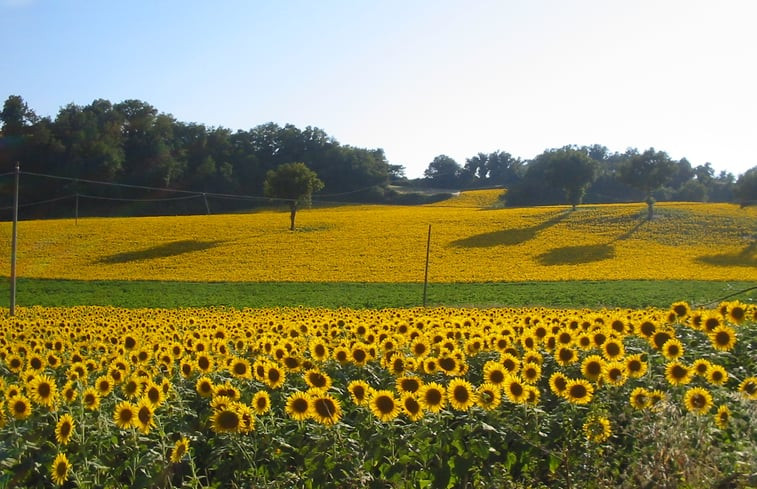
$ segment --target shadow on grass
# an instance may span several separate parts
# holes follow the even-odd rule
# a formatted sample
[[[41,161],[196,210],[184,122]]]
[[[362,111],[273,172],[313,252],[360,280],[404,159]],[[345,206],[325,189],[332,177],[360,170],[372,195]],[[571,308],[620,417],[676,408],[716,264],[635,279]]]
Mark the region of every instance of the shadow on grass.
[[[569,215],[570,211],[562,211],[551,218],[537,225],[531,227],[514,229],[508,229],[484,233],[453,241],[450,245],[455,247],[476,248],[492,247],[494,246],[505,245],[509,246],[521,244],[534,238],[539,232],[557,224]]]
[[[609,244],[598,244],[596,245],[566,246],[567,247],[556,248],[537,256],[537,260],[543,265],[574,265],[605,260],[613,258],[614,254],[614,248]]]
[[[170,257],[193,252],[206,250],[217,246],[223,241],[206,241],[184,240],[164,244],[141,250],[114,254],[97,260],[97,263],[110,264],[124,263]]]
[[[695,259],[695,261],[709,265],[729,267],[737,266],[754,268],[757,267],[757,242],[753,242],[737,253],[701,256]]]

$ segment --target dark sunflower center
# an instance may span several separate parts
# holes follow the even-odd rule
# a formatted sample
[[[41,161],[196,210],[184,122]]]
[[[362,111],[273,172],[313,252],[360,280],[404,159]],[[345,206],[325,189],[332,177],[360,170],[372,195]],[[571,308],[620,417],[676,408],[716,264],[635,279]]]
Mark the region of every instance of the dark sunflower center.
[[[314,405],[315,410],[318,415],[325,418],[332,417],[336,412],[336,407],[332,399],[326,398],[319,398],[315,400]]]
[[[379,412],[383,414],[389,414],[395,409],[395,405],[394,401],[391,397],[383,395],[385,396],[378,396],[375,401],[375,405]]]
[[[217,419],[220,427],[226,430],[231,430],[239,428],[240,420],[238,414],[233,411],[227,410],[223,410],[219,415]]]

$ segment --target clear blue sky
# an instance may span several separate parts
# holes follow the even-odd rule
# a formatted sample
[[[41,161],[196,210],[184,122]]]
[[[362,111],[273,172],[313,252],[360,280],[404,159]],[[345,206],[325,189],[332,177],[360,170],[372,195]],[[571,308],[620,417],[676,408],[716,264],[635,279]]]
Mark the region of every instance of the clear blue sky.
[[[502,150],[529,159],[549,148],[572,144],[603,144],[613,151],[654,147],[696,165],[711,162],[716,171],[726,170],[738,175],[757,164],[757,27],[757,0],[521,0],[388,0],[148,1],[0,0],[0,99],[19,94],[37,114],[52,117],[67,103],[85,105],[100,97],[115,102],[138,98],[181,121],[245,130],[267,122],[319,127],[343,144],[369,148],[383,148],[390,163],[405,165],[409,177],[420,176],[434,157],[445,153],[462,164],[475,153]]]

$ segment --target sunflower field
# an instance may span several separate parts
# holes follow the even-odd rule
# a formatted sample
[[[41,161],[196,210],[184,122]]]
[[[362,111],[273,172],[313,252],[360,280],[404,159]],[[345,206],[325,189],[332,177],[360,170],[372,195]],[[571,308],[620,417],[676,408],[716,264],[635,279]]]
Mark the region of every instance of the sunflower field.
[[[423,283],[428,230],[431,225],[429,280],[436,283],[466,283],[583,280],[737,280],[757,282],[757,249],[755,245],[757,207],[740,208],[731,204],[659,203],[653,221],[644,220],[645,207],[633,204],[583,206],[572,212],[566,206],[492,209],[493,191],[476,191],[430,206],[348,206],[308,209],[297,213],[298,230],[288,231],[288,213],[271,209],[245,214],[125,218],[98,218],[22,221],[18,228],[18,275],[27,278],[80,280],[140,280],[210,282],[314,282]],[[10,250],[11,223],[0,223],[0,237]],[[0,254],[0,270],[9,270],[10,252]]]
[[[585,310],[533,308],[461,309],[446,308],[384,309],[119,309],[110,307],[20,308],[15,317],[3,316],[0,331],[0,487],[456,487],[748,487],[757,483],[757,306],[729,300],[706,310],[679,301],[667,309],[619,309]]]

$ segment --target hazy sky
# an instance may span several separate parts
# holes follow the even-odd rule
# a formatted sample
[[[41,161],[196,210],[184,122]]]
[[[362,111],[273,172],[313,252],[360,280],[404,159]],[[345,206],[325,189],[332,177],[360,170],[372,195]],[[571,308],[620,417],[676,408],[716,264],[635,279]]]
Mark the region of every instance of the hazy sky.
[[[100,97],[115,102],[138,98],[181,121],[245,130],[267,122],[319,127],[343,144],[369,148],[383,148],[390,163],[405,165],[408,177],[420,176],[434,157],[445,153],[461,163],[477,153],[503,150],[527,160],[549,148],[572,144],[603,144],[613,151],[654,147],[677,159],[685,157],[695,166],[707,162],[738,175],[757,164],[757,19],[757,0],[556,0],[488,1],[405,0],[131,1],[0,0],[0,99],[19,94],[38,115],[54,117],[66,103],[85,105]]]

